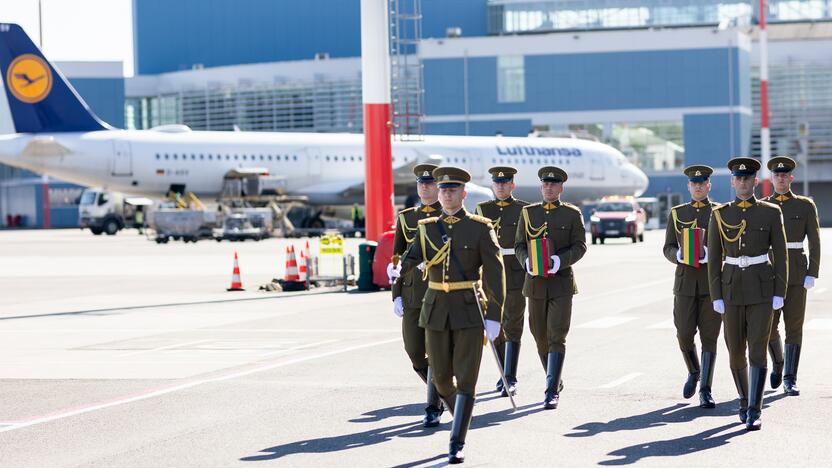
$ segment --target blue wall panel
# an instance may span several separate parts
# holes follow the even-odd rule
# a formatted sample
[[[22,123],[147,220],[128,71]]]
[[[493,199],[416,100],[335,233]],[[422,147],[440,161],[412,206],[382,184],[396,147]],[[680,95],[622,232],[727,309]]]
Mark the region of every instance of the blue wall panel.
[[[748,154],[750,130],[750,118],[737,113],[732,114],[708,114],[686,115],[683,120],[685,155],[685,165],[698,164],[704,164],[714,167],[724,167],[728,160],[733,157]]]
[[[123,78],[75,78],[70,80],[72,85],[99,118],[117,128],[124,128],[125,102],[125,86]]]
[[[137,74],[150,74],[189,69],[196,63],[207,67],[238,64],[311,59],[317,52],[326,52],[332,57],[360,57],[360,0],[175,0],[134,0],[134,31],[135,69]],[[486,0],[422,0],[422,37],[444,37],[448,26],[460,26],[464,36],[486,35]]]
[[[689,49],[689,50],[543,55],[525,56],[525,103],[497,103],[497,57],[480,57],[468,59],[468,91],[470,113],[580,111],[680,107],[723,106],[730,104],[729,84],[734,85],[735,105],[744,99],[736,57],[730,54],[728,49]],[[463,58],[425,60],[426,114],[431,115],[446,115],[459,114],[464,102],[462,79]],[[454,94],[439,91],[440,95],[432,95],[448,83],[454,83]]]
[[[532,126],[531,120],[527,119],[520,119],[516,120],[473,121],[468,122],[468,135],[487,136],[495,136],[498,132],[504,136],[519,136],[523,137],[527,136]],[[429,122],[425,124],[425,130],[427,134],[438,135],[466,135],[466,126],[464,121],[456,121],[454,122]]]

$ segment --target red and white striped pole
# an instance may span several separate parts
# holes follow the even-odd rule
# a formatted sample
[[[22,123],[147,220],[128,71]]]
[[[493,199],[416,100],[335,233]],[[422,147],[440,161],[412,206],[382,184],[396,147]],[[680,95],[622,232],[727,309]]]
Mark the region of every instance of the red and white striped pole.
[[[366,238],[370,240],[378,240],[384,232],[392,229],[394,218],[392,160],[391,137],[391,111],[388,0],[361,0],[361,37],[363,114],[365,142],[365,218]]]
[[[770,157],[769,105],[768,98],[768,57],[767,44],[766,15],[767,9],[766,0],[759,0],[759,37],[760,59],[760,96],[761,128],[760,135],[761,143],[762,185],[762,196],[768,196],[772,194],[772,185],[768,168],[768,164]]]

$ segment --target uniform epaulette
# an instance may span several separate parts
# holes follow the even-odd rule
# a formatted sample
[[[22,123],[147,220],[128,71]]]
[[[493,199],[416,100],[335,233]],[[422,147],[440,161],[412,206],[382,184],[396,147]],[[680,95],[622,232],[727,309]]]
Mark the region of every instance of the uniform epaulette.
[[[495,200],[486,200],[478,203],[477,206],[484,206],[495,202]]]
[[[562,202],[561,205],[561,206],[565,207],[570,208],[578,212],[578,213],[582,213],[581,209],[575,205],[566,202]]]
[[[676,205],[671,208],[671,210],[676,210],[683,207],[687,205],[687,203],[683,203],[683,204]]]
[[[412,206],[412,207],[405,208],[399,211],[399,214],[403,214],[416,210],[417,208],[416,206]]]
[[[515,202],[519,204],[524,207],[529,205],[531,203],[526,201],[518,199],[515,199]]]
[[[542,206],[542,202],[539,202],[535,203],[531,203],[522,207],[522,209],[526,209],[538,206]]]
[[[719,204],[713,207],[712,206],[712,211],[714,210],[718,210],[723,208],[729,205],[731,203],[729,202],[730,203]]]
[[[419,224],[422,225],[433,223],[437,222],[439,219],[439,217],[428,217],[430,218],[425,218],[418,221]]]
[[[781,211],[779,206],[769,202],[761,200],[758,200],[758,204],[762,206],[767,208],[776,209],[779,211]]]
[[[723,203],[715,202],[716,201],[712,201],[710,202],[712,209],[719,207],[720,207],[724,205]]]
[[[812,198],[800,195],[795,195],[794,198],[799,200],[807,202],[814,206],[815,204],[814,200]]]
[[[483,224],[490,225],[491,223],[491,219],[481,216],[474,214],[470,214],[469,217],[473,220]]]

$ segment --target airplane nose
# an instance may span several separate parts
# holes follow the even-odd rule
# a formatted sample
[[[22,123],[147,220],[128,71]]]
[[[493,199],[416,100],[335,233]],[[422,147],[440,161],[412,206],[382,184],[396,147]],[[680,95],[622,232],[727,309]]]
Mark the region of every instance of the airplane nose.
[[[633,188],[636,196],[642,195],[646,190],[649,184],[649,180],[645,173],[635,166],[631,164],[627,167],[631,180],[633,180]]]

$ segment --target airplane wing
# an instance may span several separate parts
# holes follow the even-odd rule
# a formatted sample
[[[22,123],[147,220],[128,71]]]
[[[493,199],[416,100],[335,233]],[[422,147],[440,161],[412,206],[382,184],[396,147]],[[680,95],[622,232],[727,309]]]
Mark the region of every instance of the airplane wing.
[[[71,153],[71,150],[59,142],[52,136],[36,136],[30,140],[21,153],[22,156],[32,156],[36,157],[51,156],[63,156]]]

